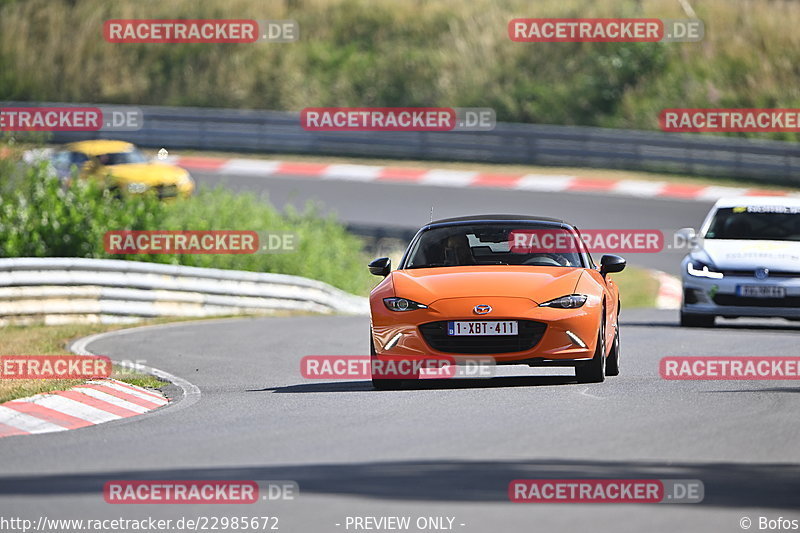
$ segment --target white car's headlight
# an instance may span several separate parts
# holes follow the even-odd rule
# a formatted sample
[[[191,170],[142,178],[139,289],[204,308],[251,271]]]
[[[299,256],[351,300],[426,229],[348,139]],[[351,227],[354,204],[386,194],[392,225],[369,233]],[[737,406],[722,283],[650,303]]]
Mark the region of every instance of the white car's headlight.
[[[392,297],[383,299],[385,305],[389,310],[399,312],[427,308],[427,306],[414,301],[403,298]]]
[[[713,279],[722,279],[724,276],[722,272],[718,272],[712,269],[706,264],[700,261],[694,260],[690,260],[687,264],[687,271],[689,275],[697,277],[703,277]]]
[[[539,304],[539,307],[549,307],[563,309],[572,309],[582,307],[587,300],[588,296],[580,294],[573,294],[558,298]]]

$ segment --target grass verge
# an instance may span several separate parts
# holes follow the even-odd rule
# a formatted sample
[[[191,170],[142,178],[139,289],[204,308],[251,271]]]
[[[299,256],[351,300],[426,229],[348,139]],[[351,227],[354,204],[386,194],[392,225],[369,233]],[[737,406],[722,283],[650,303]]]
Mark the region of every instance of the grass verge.
[[[623,309],[655,307],[656,300],[659,289],[659,282],[651,275],[651,271],[639,267],[629,266],[622,272],[617,274],[610,274],[619,287],[620,293],[621,305]]]
[[[42,325],[28,326],[7,326],[2,329],[3,345],[0,349],[0,355],[70,355],[66,347],[69,342],[74,339],[119,328],[119,325],[103,324],[74,324],[53,326]],[[54,380],[29,379],[25,380],[0,379],[0,403],[19,398],[41,393],[65,390],[81,383],[85,380],[74,379]],[[164,382],[155,377],[114,364],[111,378],[141,387],[156,388],[163,386]]]
[[[381,0],[292,0],[269,2],[250,0],[174,0],[166,3],[154,0],[76,0],[57,2],[45,0],[0,0],[0,93],[7,99],[296,110],[311,106],[409,106],[492,107],[501,121],[658,130],[658,115],[665,108],[796,108],[800,97],[796,66],[800,61],[800,3],[788,0],[706,0],[686,3],[673,0],[472,0],[407,1]],[[522,43],[511,41],[506,30],[510,20],[518,17],[581,18],[620,18],[627,17],[684,19],[696,16],[706,24],[703,41],[682,43]],[[290,44],[114,44],[101,39],[103,22],[109,19],[265,19],[298,21],[301,39]],[[749,134],[741,134],[797,141],[798,133]]]

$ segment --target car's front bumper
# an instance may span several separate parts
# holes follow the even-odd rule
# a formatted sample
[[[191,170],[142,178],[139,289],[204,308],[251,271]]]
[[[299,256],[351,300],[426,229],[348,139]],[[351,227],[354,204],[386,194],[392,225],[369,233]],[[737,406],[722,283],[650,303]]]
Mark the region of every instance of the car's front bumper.
[[[372,306],[372,330],[377,356],[450,357],[483,359],[490,357],[498,364],[519,364],[533,366],[576,366],[592,359],[595,351],[603,306],[598,302],[589,301],[579,309],[558,309],[538,306],[527,298],[457,298],[437,301],[430,308],[398,313]],[[511,320],[536,322],[545,325],[544,330],[531,348],[519,351],[494,353],[490,351],[476,353],[436,350],[421,329],[420,325],[454,320],[472,321],[481,320]],[[492,314],[477,316],[472,312],[475,304],[489,304],[492,308]],[[580,339],[584,346],[574,340],[567,332]]]
[[[746,276],[733,276],[727,275],[721,279],[714,279],[692,276],[685,272],[683,276],[683,302],[681,310],[685,313],[703,315],[710,315],[734,318],[739,317],[767,317],[800,318],[800,277],[769,278],[762,280]],[[779,286],[785,289],[786,298],[755,298],[738,296],[737,289],[741,285],[764,286]]]

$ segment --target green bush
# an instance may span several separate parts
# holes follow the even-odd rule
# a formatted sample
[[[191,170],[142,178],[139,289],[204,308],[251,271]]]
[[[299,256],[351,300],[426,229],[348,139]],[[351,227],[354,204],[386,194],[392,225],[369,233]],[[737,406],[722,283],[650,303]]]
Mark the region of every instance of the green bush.
[[[326,282],[347,291],[362,294],[375,282],[366,269],[367,259],[362,251],[362,242],[331,218],[322,218],[311,205],[301,212],[290,209],[282,214],[263,199],[251,194],[236,194],[223,189],[203,190],[191,198],[168,203],[149,195],[132,196],[123,200],[117,199],[93,180],[75,180],[71,186],[64,188],[58,179],[49,175],[45,166],[22,166],[8,158],[0,160],[0,257],[74,257],[123,259],[205,267],[298,275]],[[291,232],[297,235],[298,250],[286,253],[227,254],[132,254],[108,255],[104,248],[104,234],[111,230],[232,230],[266,232]]]

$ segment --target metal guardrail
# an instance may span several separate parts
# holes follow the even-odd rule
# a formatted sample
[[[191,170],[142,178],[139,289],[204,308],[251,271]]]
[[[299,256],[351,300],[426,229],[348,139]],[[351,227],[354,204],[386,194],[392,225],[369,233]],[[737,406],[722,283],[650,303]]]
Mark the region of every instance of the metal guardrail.
[[[169,150],[190,149],[247,152],[284,153],[431,160],[479,161],[495,163],[627,169],[732,178],[745,178],[769,183],[800,186],[800,143],[630,130],[509,123],[499,123],[492,132],[312,132],[301,129],[298,113],[252,110],[141,106],[145,124],[141,130],[130,132],[55,133],[53,140],[58,143],[90,138],[117,138],[154,148],[165,147]],[[0,105],[85,105],[81,104],[4,102]]]
[[[196,317],[238,314],[252,314],[280,310],[294,310],[328,313],[367,314],[368,308],[367,299],[347,293],[324,283],[297,276],[180,266],[120,260],[73,258],[14,258],[0,260],[0,325],[41,321],[46,323],[131,321],[147,317],[169,316]]]

